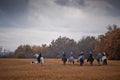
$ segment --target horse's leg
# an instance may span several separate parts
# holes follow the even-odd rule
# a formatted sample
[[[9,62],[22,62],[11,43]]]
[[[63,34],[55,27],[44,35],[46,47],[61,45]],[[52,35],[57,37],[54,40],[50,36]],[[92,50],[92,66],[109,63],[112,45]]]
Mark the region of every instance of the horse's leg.
[[[91,59],[90,63],[92,67],[94,59]]]
[[[107,64],[107,58],[106,60],[106,66]]]
[[[64,61],[64,66],[66,62],[67,61]]]
[[[65,65],[65,60],[63,60],[63,64]]]
[[[63,61],[64,66],[65,65],[65,61]]]
[[[83,62],[80,62],[80,66],[84,65],[83,64]]]
[[[42,60],[40,63],[42,64]]]
[[[83,66],[83,60],[80,61],[80,66]]]
[[[103,64],[106,65],[107,65],[107,60],[105,60],[107,59],[103,60]]]
[[[74,65],[74,61],[73,59],[73,63]]]
[[[91,67],[93,65],[93,61],[91,61],[90,63]]]
[[[102,62],[103,66],[105,64],[105,60],[103,60]]]

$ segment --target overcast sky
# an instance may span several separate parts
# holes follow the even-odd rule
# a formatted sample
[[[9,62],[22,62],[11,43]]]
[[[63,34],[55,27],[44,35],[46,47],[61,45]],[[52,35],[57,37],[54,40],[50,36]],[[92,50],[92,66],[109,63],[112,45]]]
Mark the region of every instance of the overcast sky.
[[[0,0],[0,46],[2,46],[13,51],[14,50],[20,45],[23,44],[37,45],[46,44],[50,44],[53,39],[55,40],[56,39],[60,36],[65,36],[73,39],[76,41],[80,40],[82,36],[89,36],[87,35],[93,36],[97,36],[101,34],[103,34],[107,31],[106,27],[111,24],[115,24],[119,26],[120,26],[120,0]]]

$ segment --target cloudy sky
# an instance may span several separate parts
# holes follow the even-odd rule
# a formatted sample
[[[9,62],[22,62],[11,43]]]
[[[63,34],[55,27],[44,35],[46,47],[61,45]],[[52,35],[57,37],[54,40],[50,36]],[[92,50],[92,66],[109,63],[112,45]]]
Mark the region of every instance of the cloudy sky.
[[[37,45],[46,44],[50,44],[53,39],[55,40],[56,39],[60,36],[65,36],[73,39],[77,41],[81,39],[82,36],[89,36],[87,35],[96,36],[102,34],[103,34],[107,31],[106,27],[111,24],[115,24],[119,26],[120,26],[120,0],[0,0],[0,46],[2,46],[13,51],[14,50],[20,45],[23,44]]]

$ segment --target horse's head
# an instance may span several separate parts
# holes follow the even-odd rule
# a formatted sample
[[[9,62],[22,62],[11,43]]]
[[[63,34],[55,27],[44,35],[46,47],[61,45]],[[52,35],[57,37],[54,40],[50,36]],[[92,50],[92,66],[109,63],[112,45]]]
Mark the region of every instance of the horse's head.
[[[36,53],[34,56],[37,58],[39,55]]]

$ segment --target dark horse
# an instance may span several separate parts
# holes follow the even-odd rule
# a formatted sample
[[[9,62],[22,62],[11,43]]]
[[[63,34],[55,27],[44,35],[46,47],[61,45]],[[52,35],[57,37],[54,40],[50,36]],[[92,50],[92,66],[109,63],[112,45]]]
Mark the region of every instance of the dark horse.
[[[65,57],[62,58],[63,64],[66,64],[67,60],[67,58]]]
[[[91,66],[92,65],[94,61],[94,58],[93,57],[89,57],[87,60],[88,63],[89,61]]]
[[[64,65],[65,63],[66,65],[67,59],[65,52],[63,52],[62,59]]]
[[[84,59],[81,58],[80,61],[80,66],[82,66],[84,62]]]
[[[91,53],[89,57],[87,60],[88,63],[89,61],[91,66],[92,65],[94,60],[93,56],[92,55]]]

